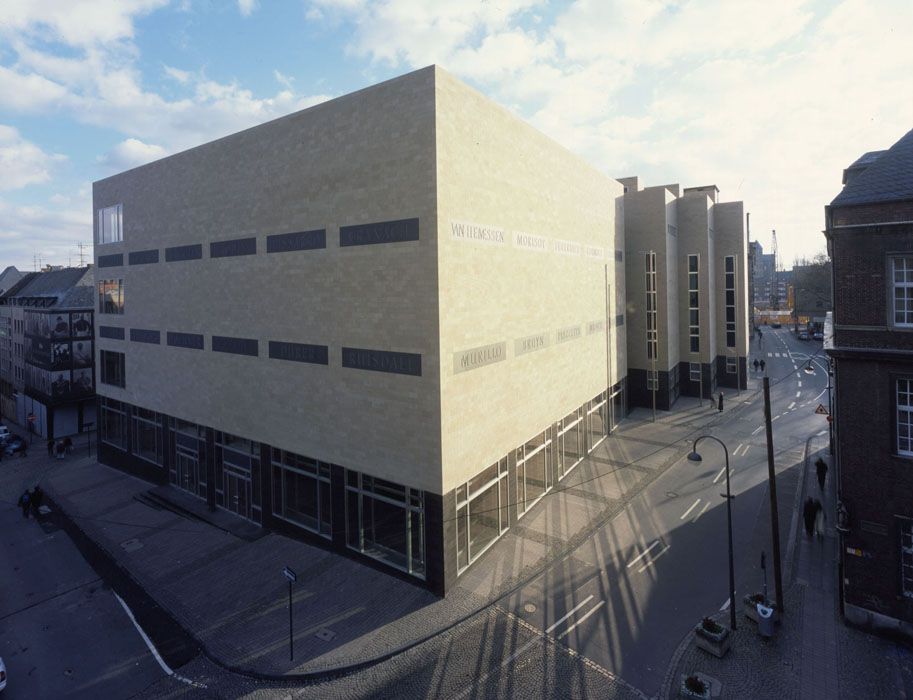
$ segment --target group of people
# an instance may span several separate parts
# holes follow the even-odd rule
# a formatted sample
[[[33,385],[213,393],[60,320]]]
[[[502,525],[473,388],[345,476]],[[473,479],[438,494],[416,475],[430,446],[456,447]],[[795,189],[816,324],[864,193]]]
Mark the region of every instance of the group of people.
[[[824,537],[825,532],[824,527],[825,516],[823,506],[820,499],[810,497],[806,499],[803,509],[803,516],[805,528],[807,536]],[[815,463],[817,479],[819,484],[819,488],[823,492],[828,468],[826,462],[819,456]]]
[[[51,439],[47,440],[47,446],[48,456],[51,457],[55,456],[59,459],[63,459],[65,455],[71,453],[73,449],[73,444],[70,436],[58,441]]]
[[[761,371],[765,371],[766,366],[766,362],[762,359],[762,360],[755,359],[753,362],[753,367],[755,372]]]
[[[23,518],[29,519],[29,513],[33,513],[37,519],[39,514],[39,510],[42,504],[43,498],[43,492],[40,487],[40,485],[36,485],[30,492],[27,488],[20,497],[18,502],[19,506],[22,510]]]

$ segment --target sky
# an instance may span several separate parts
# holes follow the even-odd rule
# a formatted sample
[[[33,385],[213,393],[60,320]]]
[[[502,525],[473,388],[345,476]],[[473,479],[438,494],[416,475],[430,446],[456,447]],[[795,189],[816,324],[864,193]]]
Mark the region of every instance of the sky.
[[[742,200],[751,216],[751,236],[769,251],[774,228],[784,267],[825,250],[823,208],[840,191],[842,170],[865,151],[886,149],[913,127],[913,54],[909,42],[913,3],[908,0],[583,0],[559,2],[519,0],[4,0],[0,4],[0,264],[31,270],[40,264],[79,264],[81,242],[91,261],[92,181],[436,62],[612,177],[639,176],[641,184],[718,185],[721,201]]]

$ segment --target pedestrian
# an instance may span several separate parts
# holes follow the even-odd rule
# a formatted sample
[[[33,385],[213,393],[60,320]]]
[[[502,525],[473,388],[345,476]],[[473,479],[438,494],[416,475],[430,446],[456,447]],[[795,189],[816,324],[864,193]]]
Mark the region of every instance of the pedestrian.
[[[39,510],[42,504],[43,498],[43,492],[39,485],[36,485],[32,491],[30,498],[30,508],[36,519],[39,519]]]
[[[759,368],[759,362],[756,358],[753,363],[753,367],[755,372],[757,372]]]
[[[30,505],[30,494],[27,488],[20,497],[18,502],[23,514],[24,518],[28,519],[29,515]]]
[[[724,403],[724,397],[723,392],[719,392],[718,405],[718,411],[721,412],[723,411]]]
[[[824,528],[825,515],[823,506],[820,500],[814,498],[815,526],[815,532],[816,538],[823,538],[825,533]]]
[[[805,529],[808,537],[811,537],[813,533],[815,514],[813,499],[810,497],[806,499],[803,508],[803,517]]]
[[[820,489],[823,493],[828,468],[827,464],[820,455],[815,463],[816,467],[817,477]]]
[[[762,359],[760,362],[760,368],[762,372],[765,372],[766,370],[766,362]]]
[[[48,456],[51,457],[53,456],[54,444],[54,440],[50,438],[47,442],[47,448]]]

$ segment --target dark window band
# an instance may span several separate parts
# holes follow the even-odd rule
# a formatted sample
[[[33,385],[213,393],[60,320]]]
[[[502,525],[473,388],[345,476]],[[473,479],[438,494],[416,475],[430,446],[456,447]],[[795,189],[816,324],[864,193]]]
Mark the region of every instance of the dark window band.
[[[258,340],[252,339],[218,336],[212,336],[212,342],[211,349],[216,352],[219,352],[252,356],[258,356]]]
[[[155,263],[159,263],[159,253],[158,249],[149,250],[130,252],[128,255],[128,259],[129,265],[137,265]]]
[[[165,249],[165,256],[166,262],[170,262],[190,260],[202,259],[202,244],[192,244],[189,245],[169,247]]]
[[[99,326],[99,337],[120,340],[124,340],[125,336],[125,331],[123,327]]]
[[[273,359],[277,359],[316,364],[328,365],[328,346],[275,341],[269,341],[269,357]]]
[[[271,235],[267,236],[267,253],[279,253],[306,250],[322,249],[326,248],[326,229],[315,230]]]
[[[378,244],[419,240],[419,218],[373,223],[340,227],[340,247]]]
[[[256,237],[213,242],[210,243],[210,257],[215,258],[241,256],[256,254]]]
[[[133,342],[138,342],[154,344],[161,344],[160,331],[156,330],[138,329],[134,328],[130,330],[130,340]]]
[[[421,354],[342,347],[342,367],[415,376],[421,376]]]
[[[203,334],[197,334],[178,332],[172,332],[170,331],[166,333],[168,346],[202,350],[204,346]]]
[[[122,252],[117,254],[101,255],[98,258],[98,268],[123,266],[123,256]]]

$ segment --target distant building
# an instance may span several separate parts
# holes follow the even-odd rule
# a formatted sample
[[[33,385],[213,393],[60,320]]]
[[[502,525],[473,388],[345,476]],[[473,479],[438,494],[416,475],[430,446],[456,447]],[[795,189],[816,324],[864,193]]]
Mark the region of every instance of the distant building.
[[[841,586],[846,619],[854,623],[913,635],[913,130],[886,151],[867,153],[845,170],[843,191],[826,208],[826,235],[833,266],[833,336],[824,340],[833,364],[835,393],[833,397],[838,496],[849,516],[840,546]]]
[[[794,265],[791,274],[792,278],[790,285],[794,322],[797,327],[808,327],[819,331],[823,326],[826,313],[833,308],[833,299],[831,291],[832,279],[832,270],[831,261],[826,258],[820,261]]]
[[[720,387],[747,388],[748,319],[748,271],[742,202],[719,203],[716,185],[681,189],[677,184],[639,189],[638,177],[620,179],[625,188],[624,203],[626,251],[625,285],[628,353],[628,398],[630,406],[653,407],[654,395],[657,409],[668,410],[681,395],[708,397]]]

